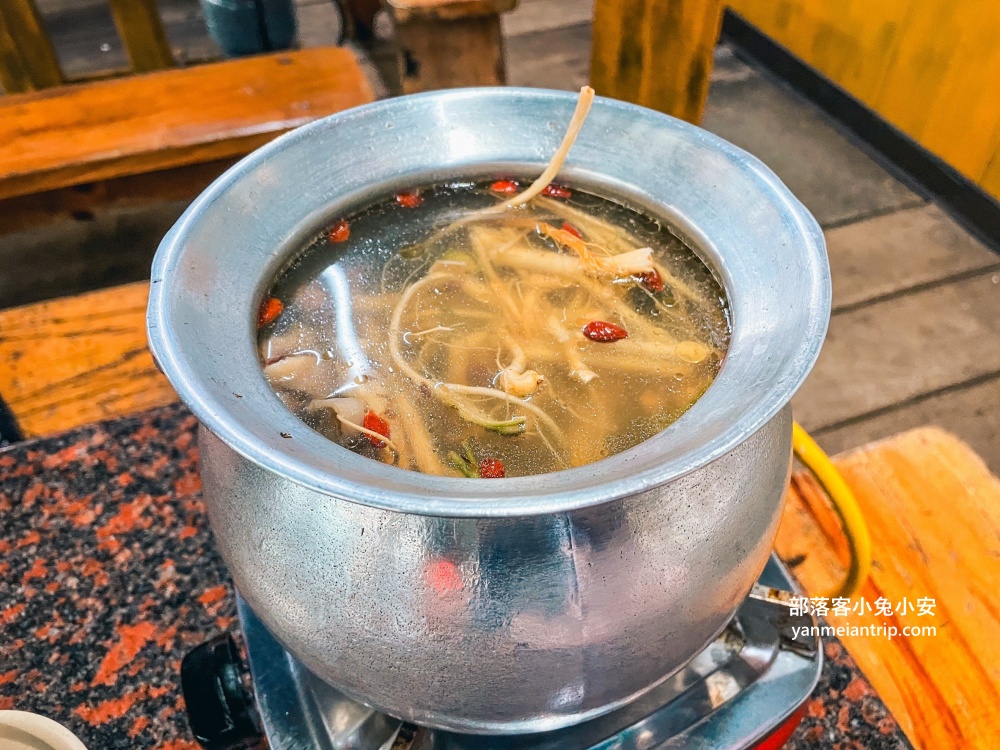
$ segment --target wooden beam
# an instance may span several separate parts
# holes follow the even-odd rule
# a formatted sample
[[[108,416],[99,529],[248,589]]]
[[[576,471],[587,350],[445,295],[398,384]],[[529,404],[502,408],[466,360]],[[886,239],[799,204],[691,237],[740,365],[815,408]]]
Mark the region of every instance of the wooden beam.
[[[89,221],[100,212],[118,208],[147,206],[168,201],[193,199],[238,160],[238,156],[224,159],[181,166],[176,168],[155,171],[64,187],[32,194],[0,199],[0,236],[65,221]]]
[[[596,0],[593,28],[591,84],[599,94],[642,105],[694,123],[699,122],[703,112],[713,60],[713,53],[720,31],[723,7],[723,0]]]
[[[19,93],[58,85],[63,82],[62,72],[53,47],[48,38],[33,0],[1,0],[0,5],[0,79],[7,93]]]
[[[109,0],[110,7],[115,24],[130,59],[134,73],[148,72],[173,66],[173,55],[158,12],[156,0]]]

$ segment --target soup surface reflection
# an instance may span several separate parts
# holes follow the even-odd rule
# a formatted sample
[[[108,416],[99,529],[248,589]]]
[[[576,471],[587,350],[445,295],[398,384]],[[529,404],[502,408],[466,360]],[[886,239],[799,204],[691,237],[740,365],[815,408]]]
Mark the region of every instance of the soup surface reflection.
[[[645,441],[676,420],[703,394],[719,371],[730,338],[724,292],[700,259],[660,221],[593,194],[554,185],[522,208],[502,209],[500,200],[520,188],[512,181],[442,184],[391,196],[351,216],[334,220],[282,275],[259,308],[259,348],[266,377],[283,402],[308,425],[343,446],[377,460],[428,473],[487,478],[538,474],[594,462]]]

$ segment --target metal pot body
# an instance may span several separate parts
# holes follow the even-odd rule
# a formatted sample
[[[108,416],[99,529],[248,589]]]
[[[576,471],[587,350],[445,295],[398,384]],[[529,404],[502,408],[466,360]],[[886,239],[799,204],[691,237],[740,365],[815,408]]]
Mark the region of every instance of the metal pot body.
[[[680,668],[725,626],[763,569],[774,539],[790,463],[791,419],[787,408],[737,448],[701,469],[654,489],[594,507],[560,513],[508,518],[451,518],[394,512],[334,499],[290,481],[242,458],[207,430],[201,432],[202,477],[213,531],[239,591],[276,637],[313,672],[351,696],[395,716],[424,725],[476,732],[540,731],[568,725],[609,710],[651,688]]]
[[[608,710],[665,677],[717,634],[763,567],[772,541],[789,464],[789,401],[816,359],[829,321],[831,287],[822,234],[814,219],[761,162],[709,133],[650,110],[598,97],[559,179],[612,196],[670,222],[713,270],[727,293],[733,333],[722,369],[708,391],[674,424],[638,446],[593,464],[538,476],[483,480],[423,475],[375,462],[334,444],[298,420],[273,393],[262,373],[256,346],[255,311],[274,278],[328,222],[394,190],[450,179],[502,175],[532,179],[557,147],[576,102],[572,94],[528,89],[477,89],[435,92],[383,101],[312,123],[274,141],[230,169],[191,205],[160,245],[153,267],[147,327],[151,349],[160,367],[201,423],[205,496],[221,550],[237,585],[262,621],[294,656],[337,688],[390,714],[442,728],[503,733],[551,729]]]

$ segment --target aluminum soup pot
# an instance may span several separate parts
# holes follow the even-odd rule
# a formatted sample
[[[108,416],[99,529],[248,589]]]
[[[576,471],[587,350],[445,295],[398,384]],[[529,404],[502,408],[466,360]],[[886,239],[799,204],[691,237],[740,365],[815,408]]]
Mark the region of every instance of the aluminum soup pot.
[[[504,175],[536,176],[557,147],[576,102],[572,94],[545,90],[484,88],[435,92],[383,101],[315,121],[259,149],[225,173],[192,204],[160,244],[152,270],[147,332],[156,361],[201,424],[200,451],[205,500],[219,549],[242,596],[286,649],[321,678],[358,701],[412,722],[465,732],[515,733],[555,729],[607,712],[665,680],[720,632],[763,569],[774,539],[790,464],[790,399],[815,361],[828,325],[831,289],[822,233],[814,219],[763,163],[709,133],[660,113],[598,97],[559,180],[608,195],[670,221],[715,272],[731,304],[733,331],[729,353],[715,383],[681,419],[653,438],[623,453],[583,467],[538,476],[485,480],[420,475],[356,455],[311,430],[284,407],[264,378],[255,345],[255,316],[263,294],[298,250],[328,222],[392,191],[452,178]]]

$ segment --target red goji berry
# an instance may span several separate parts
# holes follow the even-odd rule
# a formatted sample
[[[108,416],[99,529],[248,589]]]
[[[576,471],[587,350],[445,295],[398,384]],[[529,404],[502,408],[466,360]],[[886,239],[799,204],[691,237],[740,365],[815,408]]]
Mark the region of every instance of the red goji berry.
[[[504,463],[498,459],[492,458],[486,458],[479,461],[478,466],[479,476],[482,478],[502,478],[506,475]]]
[[[571,197],[572,193],[568,188],[554,184],[550,184],[543,189],[542,194],[547,197],[567,199]]]
[[[395,199],[399,205],[405,208],[415,208],[421,205],[424,199],[416,192],[403,192],[396,194]]]
[[[259,308],[257,321],[259,329],[273,322],[282,312],[284,307],[282,301],[272,296],[267,296],[262,302]]]
[[[492,192],[503,194],[513,194],[517,192],[519,188],[518,184],[514,181],[504,179],[506,180],[499,180],[495,182],[489,187]]]
[[[627,338],[628,334],[626,330],[614,324],[603,321],[592,321],[583,327],[583,334],[589,339],[596,342],[614,342],[622,339]]]
[[[347,240],[350,235],[350,228],[348,222],[345,220],[340,220],[329,229],[328,234],[328,238],[331,243],[341,243]]]
[[[645,273],[640,276],[641,281],[649,290],[657,293],[663,291],[664,287],[664,283],[658,271],[655,269],[650,272]]]
[[[387,421],[372,411],[367,411],[364,416],[362,425],[365,429],[378,434],[390,440],[390,428]],[[385,443],[374,436],[365,434],[365,436],[372,445],[379,448],[383,447]]]

